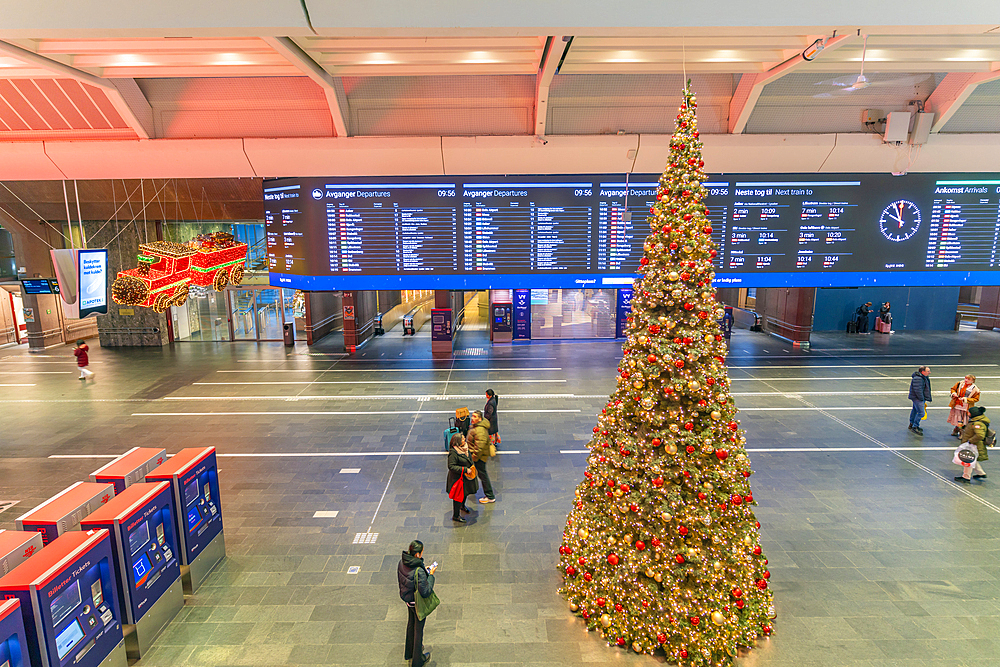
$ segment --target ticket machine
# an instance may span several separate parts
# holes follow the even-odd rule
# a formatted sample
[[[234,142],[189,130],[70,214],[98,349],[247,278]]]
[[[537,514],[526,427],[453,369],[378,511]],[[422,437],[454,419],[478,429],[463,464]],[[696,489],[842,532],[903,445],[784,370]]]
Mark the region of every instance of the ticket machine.
[[[16,598],[0,602],[0,667],[30,667],[24,626],[19,602]]]
[[[163,463],[167,460],[166,450],[161,448],[144,448],[136,447],[90,474],[91,482],[109,483],[113,484],[115,493],[120,494],[124,489],[132,484],[144,481],[145,475]]]
[[[223,520],[220,501],[216,454],[215,447],[183,449],[154,471],[146,475],[147,482],[170,481],[175,504],[178,541],[181,561],[181,574],[185,593],[193,594],[204,581],[218,562],[225,556],[225,542],[223,530]]]
[[[513,336],[513,303],[506,303],[495,302],[490,305],[492,314],[491,321],[492,339],[494,343],[508,343],[512,342]]]
[[[110,535],[107,530],[85,531],[72,531],[59,536],[27,561],[0,579],[0,597],[17,599],[20,603],[30,664],[39,667],[128,667],[117,602]]]
[[[4,576],[40,550],[43,545],[41,533],[33,531],[9,531],[0,529],[0,576]],[[4,664],[0,663],[0,667]]]
[[[102,507],[84,519],[81,525],[83,530],[104,528],[110,532],[114,557],[113,561],[127,655],[131,660],[140,658],[184,605],[175,522],[174,500],[170,483],[165,482],[133,484]]]
[[[115,494],[113,484],[78,482],[66,489],[20,517],[16,521],[17,527],[22,530],[37,531],[42,533],[43,544],[48,544],[65,532],[79,529],[81,520],[103,504],[108,502]]]

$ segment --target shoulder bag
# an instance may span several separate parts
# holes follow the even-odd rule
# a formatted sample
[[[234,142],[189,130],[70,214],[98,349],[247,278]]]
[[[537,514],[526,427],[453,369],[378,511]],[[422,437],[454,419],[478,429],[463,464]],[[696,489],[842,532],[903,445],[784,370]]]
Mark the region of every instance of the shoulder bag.
[[[415,601],[415,609],[418,620],[422,621],[441,603],[438,597],[432,589],[429,596],[425,598],[420,594],[418,582],[418,572],[420,568],[414,569]]]

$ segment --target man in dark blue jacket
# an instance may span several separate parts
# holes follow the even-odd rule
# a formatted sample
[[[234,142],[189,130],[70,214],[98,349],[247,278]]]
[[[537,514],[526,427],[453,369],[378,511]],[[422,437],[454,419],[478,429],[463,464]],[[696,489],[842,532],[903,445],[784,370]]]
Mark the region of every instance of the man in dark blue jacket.
[[[433,591],[436,566],[426,567],[422,559],[423,543],[415,539],[403,553],[397,569],[400,597],[406,603],[408,610],[408,619],[404,652],[404,660],[412,660],[411,667],[422,667],[430,658],[430,652],[423,652],[423,632],[425,619],[421,620],[417,618],[415,603],[415,592],[419,589],[421,597],[428,597]]]
[[[929,377],[930,369],[926,366],[921,366],[912,374],[908,397],[912,402],[912,409],[910,415],[908,429],[921,436],[925,433],[919,425],[925,411],[925,403],[932,402],[931,385]]]

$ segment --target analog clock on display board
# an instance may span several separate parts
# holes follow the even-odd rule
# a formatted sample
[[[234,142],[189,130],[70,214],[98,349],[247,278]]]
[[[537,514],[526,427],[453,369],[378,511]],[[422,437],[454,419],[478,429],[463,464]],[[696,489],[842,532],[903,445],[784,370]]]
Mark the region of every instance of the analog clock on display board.
[[[921,214],[919,208],[911,201],[901,199],[891,203],[883,210],[879,219],[880,231],[885,238],[893,242],[900,242],[910,239],[918,230],[921,223]]]

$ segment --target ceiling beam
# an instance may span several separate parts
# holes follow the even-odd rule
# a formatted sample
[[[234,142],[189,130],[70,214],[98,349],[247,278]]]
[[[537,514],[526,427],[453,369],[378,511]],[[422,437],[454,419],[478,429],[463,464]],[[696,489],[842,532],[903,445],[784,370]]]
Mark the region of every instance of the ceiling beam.
[[[133,79],[128,78],[112,80],[103,78],[57,61],[16,45],[0,40],[0,52],[26,63],[56,74],[99,88],[106,94],[110,102],[126,124],[142,139],[149,139],[155,136],[152,110],[148,101]]]
[[[807,60],[800,53],[760,74],[742,76],[730,104],[729,123],[729,133],[734,134],[742,134],[757,102],[765,86],[777,80],[811,61]],[[836,36],[826,40],[825,47],[814,56],[815,60],[857,38],[856,34]]]
[[[547,46],[543,51],[536,78],[536,87],[534,104],[535,116],[534,134],[539,137],[546,135],[546,130],[549,90],[552,81],[566,48],[568,47],[567,40],[572,38],[567,38],[560,35],[548,37]]]
[[[264,36],[263,41],[289,61],[289,62],[321,87],[326,95],[336,137],[344,137],[348,136],[346,124],[338,93],[338,79],[329,73],[298,45],[291,38],[283,36]]]
[[[935,113],[935,118],[930,133],[939,133],[959,109],[969,98],[978,86],[988,82],[1000,79],[1000,63],[993,63],[994,70],[989,72],[971,73],[948,73],[928,98],[924,106],[927,111]]]

